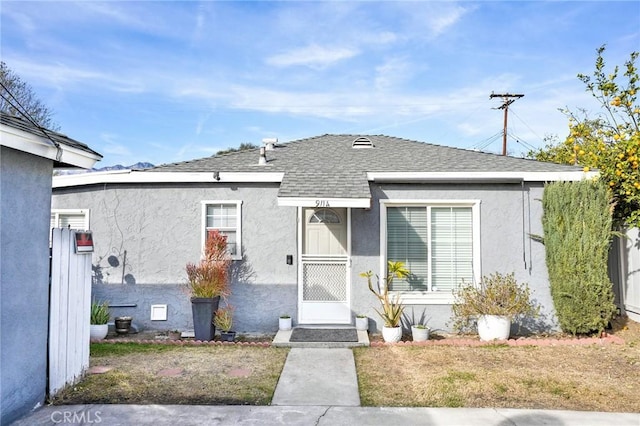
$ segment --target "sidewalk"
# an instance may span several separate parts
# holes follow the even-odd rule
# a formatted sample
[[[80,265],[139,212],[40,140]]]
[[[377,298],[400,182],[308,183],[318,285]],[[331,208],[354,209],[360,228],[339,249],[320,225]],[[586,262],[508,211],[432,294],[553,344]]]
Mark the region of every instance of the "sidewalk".
[[[148,405],[76,405],[72,406],[52,406],[41,408],[29,416],[12,424],[16,426],[55,425],[65,424],[121,426],[152,425],[157,426],[245,425],[330,426],[381,425],[470,426],[526,426],[555,425],[572,426],[639,426],[640,414],[538,410],[453,408],[401,408],[367,407],[303,406],[200,406],[174,405],[168,406]]]
[[[538,426],[542,425],[585,426],[640,426],[640,413],[616,413],[488,408],[360,407],[356,370],[352,350],[344,348],[292,348],[289,354],[275,391],[271,406],[105,405],[50,406],[41,408],[25,418],[12,424],[15,426],[50,425],[66,424],[122,426],[145,425],[163,426],[168,425],[292,425],[308,426],[361,425],[492,426]]]

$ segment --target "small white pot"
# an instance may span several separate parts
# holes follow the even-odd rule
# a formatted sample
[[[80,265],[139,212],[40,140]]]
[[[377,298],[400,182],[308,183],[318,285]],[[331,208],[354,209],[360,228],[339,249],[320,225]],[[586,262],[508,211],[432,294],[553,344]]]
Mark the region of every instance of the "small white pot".
[[[91,324],[90,327],[90,339],[93,340],[100,340],[104,339],[107,336],[108,332],[108,324]]]
[[[356,317],[356,329],[362,331],[367,331],[368,329],[368,317]]]
[[[292,320],[289,316],[289,318],[279,318],[279,330],[288,331],[286,330],[291,330],[292,326]]]
[[[509,318],[504,316],[488,315],[483,315],[478,318],[477,326],[479,335],[481,341],[502,340],[507,340],[510,334],[511,322]]]
[[[394,343],[400,341],[402,336],[402,327],[399,326],[395,327],[391,327],[383,326],[382,332],[383,338],[385,342]]]
[[[430,329],[426,327],[424,328],[419,328],[413,325],[412,325],[411,329],[412,331],[412,335],[413,341],[419,342],[423,341],[427,341],[429,338],[429,333]]]

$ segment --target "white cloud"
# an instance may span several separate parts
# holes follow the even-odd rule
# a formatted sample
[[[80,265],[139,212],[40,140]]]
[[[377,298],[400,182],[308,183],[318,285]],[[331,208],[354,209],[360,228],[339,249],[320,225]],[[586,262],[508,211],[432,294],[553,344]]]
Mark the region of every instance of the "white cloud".
[[[266,59],[267,64],[277,67],[304,66],[316,69],[320,69],[325,68],[339,61],[351,58],[355,56],[359,53],[357,50],[344,47],[325,47],[314,44],[305,47],[291,50],[270,57]]]

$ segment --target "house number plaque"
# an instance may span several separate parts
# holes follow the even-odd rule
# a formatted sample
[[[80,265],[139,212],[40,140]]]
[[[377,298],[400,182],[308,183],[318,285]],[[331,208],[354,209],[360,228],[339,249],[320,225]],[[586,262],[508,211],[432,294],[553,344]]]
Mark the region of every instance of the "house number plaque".
[[[318,208],[326,208],[330,207],[329,200],[316,200],[315,203],[315,207]]]

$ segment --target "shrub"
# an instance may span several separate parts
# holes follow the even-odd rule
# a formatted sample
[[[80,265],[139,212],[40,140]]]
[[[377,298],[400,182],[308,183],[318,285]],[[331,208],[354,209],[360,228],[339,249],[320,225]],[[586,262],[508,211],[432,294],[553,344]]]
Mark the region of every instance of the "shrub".
[[[539,312],[539,306],[531,301],[528,283],[518,284],[513,273],[506,275],[496,273],[484,277],[478,286],[465,283],[454,293],[455,301],[452,307],[453,317],[453,327],[459,331],[464,331],[472,328],[477,318],[482,315],[489,315],[504,316],[512,320],[518,317],[527,316],[536,317]]]
[[[612,235],[612,207],[609,203],[611,197],[605,185],[599,181],[582,181],[580,182],[557,182],[546,185],[543,195],[543,218],[544,242],[552,296],[559,323],[563,331],[574,335],[601,332],[607,325],[615,313],[614,295],[611,282],[607,273],[610,242]]]

